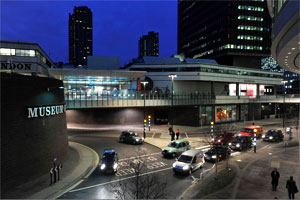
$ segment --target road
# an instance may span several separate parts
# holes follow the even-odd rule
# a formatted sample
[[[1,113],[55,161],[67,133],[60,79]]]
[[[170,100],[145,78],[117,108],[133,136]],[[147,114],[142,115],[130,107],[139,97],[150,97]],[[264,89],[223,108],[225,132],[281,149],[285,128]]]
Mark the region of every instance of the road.
[[[134,171],[129,165],[130,161],[138,162],[141,160],[146,161],[147,165],[146,170],[142,172],[143,175],[148,174],[156,174],[160,177],[161,181],[166,181],[167,183],[166,194],[168,199],[175,199],[183,193],[192,183],[194,177],[199,177],[201,170],[194,172],[189,176],[175,175],[172,170],[172,165],[174,162],[174,158],[167,159],[162,157],[160,149],[149,144],[135,145],[120,143],[118,140],[121,130],[103,130],[99,129],[73,130],[68,129],[68,132],[70,141],[81,143],[95,150],[101,159],[104,149],[116,149],[119,157],[119,167],[117,175],[103,175],[98,168],[85,180],[70,191],[59,198],[68,199],[109,199],[114,198],[114,195],[110,192],[117,182],[132,179],[134,176]],[[237,156],[242,159],[244,154],[253,153],[253,149],[246,152],[233,152],[232,157]],[[207,171],[212,170],[214,164],[206,162],[203,171]],[[257,151],[265,146],[271,144],[258,141],[257,146]],[[197,147],[205,152],[209,147],[205,146],[203,147]]]

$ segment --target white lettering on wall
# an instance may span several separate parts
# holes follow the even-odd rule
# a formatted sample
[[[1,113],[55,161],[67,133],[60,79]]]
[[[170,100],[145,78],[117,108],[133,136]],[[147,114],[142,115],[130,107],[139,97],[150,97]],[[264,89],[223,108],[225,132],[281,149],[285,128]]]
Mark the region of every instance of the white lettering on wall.
[[[51,116],[56,115],[66,112],[66,105],[55,105],[51,106],[43,106],[31,107],[27,108],[28,113],[28,117],[26,118],[31,118],[44,117],[45,115],[48,116],[53,115]]]

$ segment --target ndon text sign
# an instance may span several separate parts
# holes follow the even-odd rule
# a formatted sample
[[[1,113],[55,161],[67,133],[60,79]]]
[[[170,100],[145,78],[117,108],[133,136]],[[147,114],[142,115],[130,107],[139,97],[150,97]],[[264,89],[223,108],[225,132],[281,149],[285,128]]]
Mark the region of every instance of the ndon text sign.
[[[27,118],[34,118],[47,116],[51,116],[60,114],[65,112],[66,110],[66,105],[62,104],[64,105],[57,105],[45,106],[29,107],[27,108],[28,116]]]

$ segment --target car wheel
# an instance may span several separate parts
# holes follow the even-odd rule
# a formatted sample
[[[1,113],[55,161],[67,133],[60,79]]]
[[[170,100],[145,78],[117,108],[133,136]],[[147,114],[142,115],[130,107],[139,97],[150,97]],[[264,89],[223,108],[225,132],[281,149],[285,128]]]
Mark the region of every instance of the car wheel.
[[[125,141],[121,138],[120,137],[120,142],[124,142]]]
[[[175,158],[176,157],[176,153],[172,153],[172,157]]]
[[[136,145],[136,141],[133,141],[133,144]]]
[[[192,174],[192,170],[191,168],[188,172],[189,176],[190,175]]]

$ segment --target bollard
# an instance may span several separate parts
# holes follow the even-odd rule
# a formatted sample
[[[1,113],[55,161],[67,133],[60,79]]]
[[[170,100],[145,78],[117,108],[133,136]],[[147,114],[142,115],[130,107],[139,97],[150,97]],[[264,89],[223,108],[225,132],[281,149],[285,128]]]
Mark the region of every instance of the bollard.
[[[60,171],[59,164],[56,168],[57,172],[57,181],[61,180],[60,179]]]
[[[52,180],[53,172],[53,168],[51,168],[50,171],[50,185],[52,185]]]
[[[53,183],[56,183],[56,174],[57,170],[55,166],[53,170],[54,174],[54,177],[53,175],[54,179]]]
[[[59,164],[58,169],[58,182],[60,179],[60,171],[62,168],[62,164]]]

